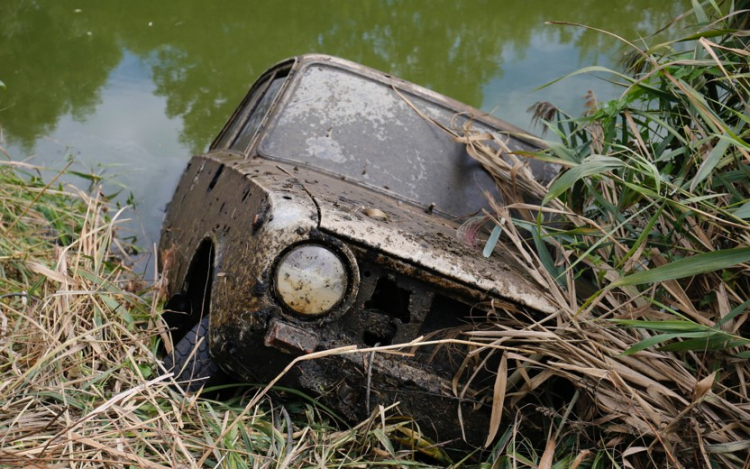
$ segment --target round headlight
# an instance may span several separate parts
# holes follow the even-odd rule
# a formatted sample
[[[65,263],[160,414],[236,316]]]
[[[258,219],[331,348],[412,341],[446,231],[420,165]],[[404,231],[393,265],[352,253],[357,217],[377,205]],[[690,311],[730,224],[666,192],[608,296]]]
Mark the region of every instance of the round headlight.
[[[348,276],[347,271],[339,256],[327,248],[317,245],[303,245],[293,249],[284,255],[277,267],[275,278],[275,286],[277,294],[287,307],[298,313],[306,315],[318,315],[327,312],[342,300],[347,291],[348,283]]]

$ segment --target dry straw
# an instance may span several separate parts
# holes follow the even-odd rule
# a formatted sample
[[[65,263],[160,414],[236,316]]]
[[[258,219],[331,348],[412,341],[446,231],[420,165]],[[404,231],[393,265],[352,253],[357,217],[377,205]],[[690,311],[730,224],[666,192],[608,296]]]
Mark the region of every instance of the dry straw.
[[[542,153],[518,155],[508,151],[502,138],[462,129],[454,135],[494,175],[505,199],[488,215],[504,228],[504,245],[560,309],[544,318],[501,304],[494,320],[458,339],[437,342],[468,347],[470,353],[452,391],[461,397],[474,370],[490,363],[480,354],[500,354],[488,440],[491,451],[487,464],[499,467],[747,467],[750,462],[750,414],[747,322],[750,234],[750,169],[747,26],[739,6],[730,5],[729,16],[697,7],[693,12],[702,26],[686,43],[696,48],[677,54],[674,42],[637,50],[631,57],[632,74],[614,74],[627,88],[622,99],[603,107],[588,95],[589,114],[576,120],[549,104],[537,107],[538,115],[561,140]],[[4,161],[0,169],[0,467],[56,468],[115,467],[297,467],[428,466],[415,460],[415,452],[393,447],[397,439],[420,445],[438,466],[448,464],[443,453],[421,443],[408,422],[388,420],[390,409],[376,408],[371,418],[350,430],[335,429],[321,407],[302,403],[288,409],[275,403],[265,389],[247,388],[248,397],[216,402],[175,392],[170,374],[160,376],[154,351],[162,330],[158,308],[159,300],[124,266],[128,251],[114,235],[121,217],[99,198],[42,182],[34,166]],[[538,184],[524,165],[524,156],[560,163],[566,169],[549,188]],[[563,399],[548,399],[560,382],[569,383],[574,391]],[[531,194],[543,204],[531,204],[519,194]],[[349,349],[325,353],[356,353]]]
[[[750,379],[748,324],[750,285],[750,126],[747,29],[736,29],[737,21],[746,21],[748,4],[730,5],[730,14],[697,8],[692,12],[701,25],[695,34],[683,40],[643,49],[633,47],[631,76],[610,71],[626,89],[620,99],[601,107],[590,92],[587,96],[587,114],[575,120],[547,102],[535,107],[535,116],[557,134],[561,142],[539,142],[546,151],[511,153],[503,138],[472,130],[470,123],[452,134],[495,177],[505,202],[493,206],[497,225],[503,225],[507,248],[547,292],[560,311],[543,319],[510,318],[492,328],[467,333],[472,340],[505,349],[509,367],[498,376],[504,388],[506,414],[538,396],[547,381],[561,378],[577,389],[569,403],[552,409],[554,432],[550,432],[538,467],[551,467],[550,451],[572,464],[571,455],[586,450],[585,458],[596,467],[607,453],[605,466],[636,467],[749,467],[750,461],[750,405],[747,384]],[[523,157],[538,158],[560,164],[563,170],[549,188],[535,181]],[[493,434],[504,424],[493,418]],[[529,204],[527,194],[542,203]]]
[[[179,393],[170,375],[157,370],[156,343],[162,331],[157,288],[150,288],[124,265],[128,250],[115,236],[123,214],[112,210],[99,195],[90,196],[75,189],[42,183],[38,168],[23,163],[0,161],[0,379],[0,467],[47,468],[125,467],[130,468],[265,467],[338,467],[350,465],[431,466],[414,462],[415,451],[395,449],[391,439],[416,442],[410,421],[388,421],[392,409],[375,408],[372,417],[354,428],[340,430],[330,423],[335,421],[326,411],[303,400],[287,408],[277,403],[265,390],[245,385],[231,400],[218,402]],[[441,461],[442,453],[433,449],[434,460]]]

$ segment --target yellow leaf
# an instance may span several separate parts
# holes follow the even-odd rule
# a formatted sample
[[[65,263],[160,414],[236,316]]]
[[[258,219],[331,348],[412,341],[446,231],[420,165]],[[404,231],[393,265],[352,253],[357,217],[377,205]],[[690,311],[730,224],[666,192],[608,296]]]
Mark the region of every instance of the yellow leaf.
[[[493,398],[493,403],[492,407],[489,434],[484,447],[489,447],[497,434],[501,421],[504,401],[507,383],[507,358],[506,354],[503,354],[499,365],[497,376],[494,387]]]
[[[711,390],[715,380],[717,372],[715,371],[705,378],[697,382],[695,387],[694,398],[694,402],[702,398],[707,392]]]
[[[571,465],[569,469],[577,469],[584,459],[587,459],[591,452],[590,450],[584,450],[580,452]]]
[[[537,469],[551,469],[554,458],[555,448],[556,447],[554,439],[550,437],[547,442],[544,453],[543,453],[541,458]]]

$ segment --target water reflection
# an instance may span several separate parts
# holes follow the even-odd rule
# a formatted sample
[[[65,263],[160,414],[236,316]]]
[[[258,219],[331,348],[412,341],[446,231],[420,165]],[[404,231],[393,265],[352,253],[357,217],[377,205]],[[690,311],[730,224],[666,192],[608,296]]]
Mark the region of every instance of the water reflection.
[[[106,82],[110,72],[122,60],[122,50],[112,34],[102,40],[96,39],[89,35],[88,20],[81,16],[70,15],[71,8],[52,1],[42,9],[37,3],[23,0],[7,0],[0,4],[0,73],[7,87],[0,103],[0,121],[10,141],[20,143],[27,148],[31,148],[39,137],[53,132],[61,116],[69,114],[78,120],[84,120],[100,102],[100,91]],[[60,17],[70,17],[61,22]]]
[[[531,89],[589,62],[609,62],[618,45],[613,38],[578,29],[544,25],[547,20],[569,20],[613,30],[624,37],[637,38],[664,24],[689,7],[689,0],[666,2],[635,0],[614,3],[597,0],[538,0],[534,2],[483,0],[374,0],[354,2],[335,0],[288,0],[282,3],[256,0],[155,2],[148,0],[122,2],[39,0],[3,0],[0,4],[0,78],[8,87],[0,93],[0,119],[6,147],[19,159],[36,150],[48,164],[73,149],[79,159],[107,164],[128,164],[131,172],[120,180],[136,194],[149,237],[156,238],[163,208],[189,154],[203,151],[253,81],[266,67],[289,56],[315,51],[341,56],[391,73],[489,111],[499,106],[498,116],[527,127],[526,106],[537,99],[550,99],[565,106],[579,101],[586,88],[603,85],[585,76],[532,96]]]
[[[181,140],[195,152],[205,147],[251,81],[264,69],[284,57],[311,51],[331,53],[384,70],[477,106],[484,105],[484,85],[503,76],[503,60],[510,54],[522,60],[534,35],[549,44],[572,43],[580,53],[573,66],[611,52],[616,42],[611,37],[569,28],[544,26],[544,20],[562,19],[614,29],[623,37],[636,38],[663,24],[683,10],[686,2],[652,2],[648,0],[609,3],[593,0],[572,2],[556,0],[521,2],[433,0],[425,1],[393,0],[354,2],[296,0],[283,3],[255,1],[212,2],[182,1],[177,8],[173,3],[132,0],[126,3],[90,0],[77,2],[6,0],[0,6],[0,64],[8,90],[3,98],[0,120],[10,140],[30,149],[38,138],[53,131],[62,114],[84,121],[101,101],[100,92],[112,70],[120,64],[126,50],[139,57],[149,66],[157,95],[167,97],[166,116],[183,118]]]

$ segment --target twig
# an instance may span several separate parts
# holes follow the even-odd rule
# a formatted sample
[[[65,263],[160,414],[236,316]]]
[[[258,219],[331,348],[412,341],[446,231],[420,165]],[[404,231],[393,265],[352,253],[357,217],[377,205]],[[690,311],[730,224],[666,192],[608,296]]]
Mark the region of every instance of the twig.
[[[367,413],[371,412],[370,400],[371,392],[371,386],[372,370],[374,359],[375,351],[373,350],[369,356],[367,367],[366,393],[366,398],[365,405]]]

